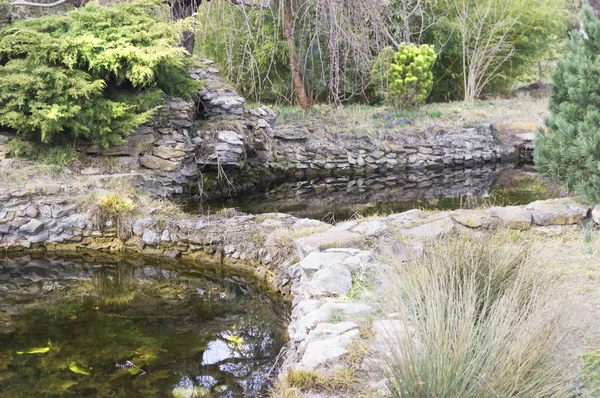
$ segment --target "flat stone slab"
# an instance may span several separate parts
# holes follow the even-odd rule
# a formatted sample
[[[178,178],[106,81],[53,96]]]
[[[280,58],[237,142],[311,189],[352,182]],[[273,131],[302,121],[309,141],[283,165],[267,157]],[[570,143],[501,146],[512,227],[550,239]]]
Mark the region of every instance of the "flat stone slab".
[[[407,229],[401,229],[397,231],[402,235],[424,238],[436,238],[449,233],[453,232],[455,227],[453,222],[450,217],[444,217],[444,218],[437,220],[415,227]]]
[[[157,245],[159,244],[161,240],[160,235],[156,232],[149,229],[146,229],[143,234],[142,236],[142,240],[145,244],[152,245]]]
[[[141,164],[145,167],[151,169],[157,169],[165,171],[175,171],[179,167],[179,163],[166,160],[156,156],[148,155],[144,155],[140,160]]]
[[[487,228],[492,229],[498,226],[498,220],[491,215],[489,211],[481,210],[469,210],[461,209],[455,211],[450,214],[451,218],[456,222],[464,226],[471,228]]]
[[[306,257],[301,260],[299,264],[301,268],[305,270],[309,274],[316,271],[336,265],[342,264],[351,254],[340,252],[310,252]]]
[[[358,329],[358,324],[354,322],[347,322],[331,323],[323,322],[325,323],[320,323],[311,331],[306,339],[307,342],[329,338],[340,335],[354,329]]]
[[[524,141],[529,142],[533,142],[535,139],[535,133],[518,133],[520,134],[516,134],[516,137]]]
[[[27,240],[32,243],[38,243],[46,241],[49,237],[49,231],[47,230],[42,230],[42,231],[34,235],[29,235],[27,236]]]
[[[386,217],[386,221],[391,222],[395,225],[411,224],[418,220],[426,217],[426,213],[424,211],[417,209],[413,209],[408,211],[400,213],[390,215]]]
[[[359,234],[347,231],[328,231],[330,230],[315,234],[310,236],[296,239],[294,242],[299,255],[302,258],[306,257],[310,252],[323,250],[328,248],[349,246],[362,240],[363,236]]]
[[[424,248],[422,243],[418,242],[395,242],[394,244],[390,245],[390,249],[394,256],[396,260],[402,262],[406,262],[418,259],[424,256]]]
[[[357,330],[351,330],[341,335],[322,340],[313,341],[308,343],[306,350],[300,362],[297,367],[303,370],[314,370],[327,365],[340,359],[348,354],[348,348],[352,343],[354,341],[360,338],[360,332]]]
[[[323,304],[323,300],[313,299],[305,299],[307,300],[302,300],[297,303],[294,307],[292,313],[292,319],[296,319],[301,318],[311,312],[315,311]]]
[[[342,265],[338,264],[320,270],[315,273],[307,287],[308,293],[313,297],[333,297],[346,295],[352,287],[352,277],[349,270]]]
[[[295,323],[295,330],[290,330],[290,339],[297,341],[306,337],[309,331],[315,328],[320,322],[331,322],[333,318],[342,317],[340,321],[358,319],[373,313],[374,309],[370,306],[366,304],[360,303],[334,302],[327,302],[318,308],[307,313]]]
[[[578,205],[576,209],[569,205],[569,202],[563,201],[550,202],[546,201],[538,201],[532,203],[525,208],[532,212],[534,224],[539,226],[558,225],[569,225],[577,223],[586,216],[587,209],[585,210]]]
[[[516,206],[509,206],[505,207],[497,207],[489,209],[490,213],[491,214],[499,219],[499,225],[510,229],[525,230],[530,229],[532,224],[532,213],[524,208]]]
[[[353,232],[359,233],[368,237],[377,237],[382,235],[389,231],[387,225],[381,221],[377,220],[375,221],[369,221],[361,223],[352,229],[352,233]]]

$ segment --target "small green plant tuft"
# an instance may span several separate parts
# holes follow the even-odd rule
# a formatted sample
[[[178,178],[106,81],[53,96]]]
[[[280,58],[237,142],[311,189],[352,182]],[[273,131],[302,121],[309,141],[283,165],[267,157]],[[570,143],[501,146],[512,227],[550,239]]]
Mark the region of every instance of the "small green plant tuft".
[[[117,193],[109,193],[97,199],[92,208],[92,218],[95,226],[102,230],[110,225],[115,228],[121,237],[128,237],[130,233],[130,219],[135,210],[135,206],[133,202],[130,198],[121,195]]]
[[[585,396],[597,396],[600,392],[600,350],[595,351],[591,352],[582,355],[583,365],[583,376],[585,384],[584,384],[587,395]]]
[[[15,139],[10,141],[9,141],[7,145],[10,156],[16,158],[31,159],[35,151],[34,145],[29,142]]]
[[[353,274],[352,279],[352,287],[347,294],[347,298],[352,301],[364,301],[370,295],[374,285],[373,281],[373,277],[368,273],[364,271],[358,271]]]
[[[589,245],[593,242],[595,234],[594,229],[594,222],[591,220],[586,220],[583,222],[581,222],[579,226],[584,242]]]
[[[51,146],[40,144],[36,144],[16,139],[10,141],[8,144],[9,155],[15,158],[20,158],[35,161],[42,164],[53,165],[64,167],[71,166],[79,160],[79,155],[73,146]]]
[[[329,322],[332,323],[336,323],[343,322],[345,319],[345,314],[343,310],[338,308],[335,308],[331,310],[329,317]]]

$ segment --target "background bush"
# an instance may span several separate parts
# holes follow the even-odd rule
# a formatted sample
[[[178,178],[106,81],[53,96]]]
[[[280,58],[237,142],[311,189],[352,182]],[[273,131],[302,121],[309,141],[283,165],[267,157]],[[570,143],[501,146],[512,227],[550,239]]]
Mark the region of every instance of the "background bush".
[[[120,143],[127,134],[149,119],[164,94],[188,96],[199,89],[199,84],[186,76],[190,61],[185,50],[177,45],[183,27],[191,21],[185,20],[175,23],[169,21],[169,9],[158,0],[141,0],[105,7],[93,2],[80,9],[65,14],[20,20],[0,30],[0,126],[11,128],[30,139],[45,143],[67,141],[82,137],[104,146]]]
[[[402,42],[397,51],[390,58],[390,50],[386,49],[381,53],[373,69],[373,78],[376,84],[382,85],[386,102],[394,106],[403,108],[417,106],[425,102],[433,87],[433,75],[432,70],[436,57],[433,47],[426,45],[416,46],[412,44],[407,45]]]

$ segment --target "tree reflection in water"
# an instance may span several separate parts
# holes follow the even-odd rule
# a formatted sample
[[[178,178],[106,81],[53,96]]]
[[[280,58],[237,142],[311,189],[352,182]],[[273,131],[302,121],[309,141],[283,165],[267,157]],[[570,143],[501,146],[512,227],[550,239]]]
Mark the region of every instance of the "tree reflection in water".
[[[134,259],[25,259],[0,258],[0,397],[63,396],[147,397],[156,396],[172,396],[251,397],[263,395],[278,353],[285,342],[286,308],[277,296],[258,288],[247,275],[235,274],[230,270],[207,266],[201,269],[187,264],[154,264]]]

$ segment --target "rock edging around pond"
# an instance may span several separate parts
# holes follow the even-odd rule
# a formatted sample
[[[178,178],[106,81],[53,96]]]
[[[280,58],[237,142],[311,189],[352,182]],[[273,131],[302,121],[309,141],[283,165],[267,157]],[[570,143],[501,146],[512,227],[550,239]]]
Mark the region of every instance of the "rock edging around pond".
[[[93,166],[95,160],[109,158],[110,167],[92,166],[79,170],[82,176],[96,175],[105,178],[118,175],[155,196],[172,197],[182,194],[191,195],[203,195],[210,198],[225,197],[277,179],[309,179],[319,176],[329,177],[378,175],[384,178],[394,174],[418,172],[424,170],[468,167],[515,159],[515,148],[501,143],[497,129],[489,123],[459,127],[434,126],[425,128],[395,126],[378,133],[358,130],[331,132],[323,126],[309,128],[301,125],[278,123],[275,113],[267,107],[245,109],[245,100],[230,86],[220,80],[217,69],[207,60],[197,60],[197,66],[190,71],[190,78],[207,83],[196,100],[168,97],[151,120],[138,128],[126,138],[124,143],[106,148],[86,143],[77,148]],[[8,141],[17,137],[0,133],[0,160],[10,155]]]
[[[374,308],[349,296],[364,272],[382,274],[386,268],[379,251],[385,244],[399,240],[405,243],[394,252],[404,261],[421,256],[427,241],[441,236],[464,232],[477,234],[478,230],[504,228],[522,230],[532,229],[548,233],[558,228],[597,218],[598,212],[571,199],[540,201],[524,206],[428,213],[415,210],[383,217],[349,221],[333,226],[319,221],[297,218],[290,215],[274,213],[259,216],[230,213],[217,216],[201,216],[166,219],[157,219],[150,215],[132,220],[130,236],[123,237],[114,226],[95,227],[89,212],[60,195],[47,192],[13,192],[2,197],[0,203],[0,249],[7,252],[56,250],[83,251],[87,250],[133,252],[171,257],[185,257],[193,260],[215,255],[230,264],[244,265],[271,282],[276,289],[293,296],[291,319],[288,329],[291,341],[285,355],[284,372],[295,369],[311,372],[327,372],[346,366],[348,356],[354,355],[355,345],[374,333],[376,340],[395,318],[377,313]],[[374,392],[382,387],[381,380],[371,380]]]

